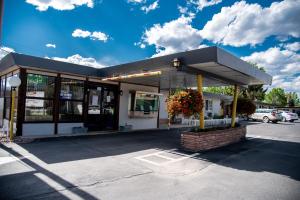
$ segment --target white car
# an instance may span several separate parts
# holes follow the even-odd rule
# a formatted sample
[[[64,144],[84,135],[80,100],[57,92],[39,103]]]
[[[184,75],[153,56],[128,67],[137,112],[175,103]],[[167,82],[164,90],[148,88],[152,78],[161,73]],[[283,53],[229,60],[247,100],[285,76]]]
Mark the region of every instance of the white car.
[[[254,121],[258,120],[259,121],[263,121],[264,123],[268,123],[270,121],[274,123],[276,123],[282,119],[280,114],[278,113],[276,109],[256,109],[255,113],[254,113],[248,117],[250,118],[248,119],[252,119]]]
[[[287,121],[292,122],[296,120],[298,120],[298,115],[295,113],[294,113],[287,111],[279,111],[279,113],[280,113],[282,117],[282,121],[286,122]]]

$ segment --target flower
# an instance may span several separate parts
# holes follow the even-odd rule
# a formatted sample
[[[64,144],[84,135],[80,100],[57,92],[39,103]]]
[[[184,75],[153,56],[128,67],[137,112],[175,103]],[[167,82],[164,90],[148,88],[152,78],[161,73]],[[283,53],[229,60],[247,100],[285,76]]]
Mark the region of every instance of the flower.
[[[169,96],[166,101],[167,103],[167,111],[170,117],[175,116],[179,114],[183,114],[185,117],[189,117],[200,112],[203,108],[203,96],[197,91],[190,89],[185,89],[187,90],[182,90],[174,94]]]

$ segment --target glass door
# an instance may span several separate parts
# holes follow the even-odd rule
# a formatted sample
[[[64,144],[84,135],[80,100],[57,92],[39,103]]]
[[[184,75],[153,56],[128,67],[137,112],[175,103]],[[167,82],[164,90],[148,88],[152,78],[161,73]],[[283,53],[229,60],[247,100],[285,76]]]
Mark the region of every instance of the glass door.
[[[117,129],[117,115],[116,111],[117,101],[117,86],[91,85],[88,85],[88,97],[87,102],[88,100],[87,111],[87,118],[86,125],[89,131],[95,131],[110,130]]]

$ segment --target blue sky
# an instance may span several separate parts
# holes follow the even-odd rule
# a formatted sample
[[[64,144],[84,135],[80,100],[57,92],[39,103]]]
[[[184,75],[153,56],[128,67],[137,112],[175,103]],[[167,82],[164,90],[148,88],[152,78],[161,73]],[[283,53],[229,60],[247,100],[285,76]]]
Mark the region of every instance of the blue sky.
[[[273,87],[282,87],[289,91],[300,92],[300,57],[299,53],[300,47],[300,22],[299,18],[300,8],[300,0],[273,1],[269,0],[262,1],[204,0],[122,0],[115,1],[103,0],[10,0],[5,2],[2,39],[2,47],[10,51],[71,62],[101,67],[143,59],[156,56],[208,46],[217,45],[248,61],[254,62],[261,66],[265,67],[267,71],[274,76]]]

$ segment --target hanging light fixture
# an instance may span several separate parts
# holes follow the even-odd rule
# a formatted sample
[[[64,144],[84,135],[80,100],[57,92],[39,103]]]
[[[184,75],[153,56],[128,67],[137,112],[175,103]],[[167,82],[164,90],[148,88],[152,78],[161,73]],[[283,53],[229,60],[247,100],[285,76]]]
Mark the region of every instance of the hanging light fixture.
[[[178,58],[174,58],[172,64],[174,65],[172,66],[178,69],[179,68],[181,64],[179,59]]]

